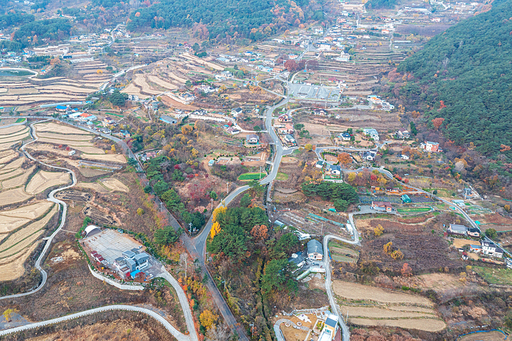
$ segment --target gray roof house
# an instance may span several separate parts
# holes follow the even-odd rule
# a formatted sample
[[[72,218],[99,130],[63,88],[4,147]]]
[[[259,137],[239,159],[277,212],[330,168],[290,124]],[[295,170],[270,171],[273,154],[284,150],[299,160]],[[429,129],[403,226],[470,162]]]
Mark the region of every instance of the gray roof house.
[[[323,249],[322,244],[318,240],[312,239],[307,244],[307,255],[309,259],[314,260],[322,260],[323,258]]]
[[[466,226],[462,225],[454,224],[450,224],[448,230],[446,231],[453,234],[466,235],[467,233],[468,228]]]

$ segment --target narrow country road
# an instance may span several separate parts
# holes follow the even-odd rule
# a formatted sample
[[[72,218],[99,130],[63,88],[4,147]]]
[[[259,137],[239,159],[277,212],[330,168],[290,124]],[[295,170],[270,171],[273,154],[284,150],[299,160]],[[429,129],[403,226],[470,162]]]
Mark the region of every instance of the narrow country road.
[[[55,203],[62,209],[61,222],[57,229],[48,237],[46,239],[45,245],[34,265],[34,266],[41,274],[41,281],[38,287],[28,292],[0,297],[0,300],[10,299],[30,295],[35,293],[42,289],[46,283],[47,279],[47,273],[41,266],[42,261],[44,260],[48,252],[54,238],[66,223],[67,209],[67,205],[64,201],[59,200],[54,197],[55,193],[73,187],[77,182],[74,172],[66,168],[49,165],[39,161],[30,155],[25,149],[26,146],[37,141],[37,137],[32,124],[30,126],[30,133],[33,140],[22,146],[21,149],[28,158],[50,168],[66,171],[66,172],[70,173],[72,180],[72,184],[61,187],[50,192],[47,200]]]
[[[50,325],[75,319],[94,314],[102,312],[106,312],[116,310],[138,312],[146,314],[160,322],[178,341],[189,341],[192,339],[188,336],[183,334],[173,327],[164,317],[153,311],[142,307],[125,305],[110,305],[80,312],[49,320],[34,323],[0,331],[0,337],[14,333]]]

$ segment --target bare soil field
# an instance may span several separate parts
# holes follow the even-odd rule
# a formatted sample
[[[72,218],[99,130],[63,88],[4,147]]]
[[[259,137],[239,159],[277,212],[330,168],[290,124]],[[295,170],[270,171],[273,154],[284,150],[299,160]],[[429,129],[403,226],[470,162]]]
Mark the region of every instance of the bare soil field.
[[[480,332],[468,335],[466,335],[460,338],[460,341],[497,341],[506,340],[507,336],[500,332],[496,331],[491,331],[489,332]]]
[[[26,192],[33,195],[40,193],[51,187],[68,183],[70,181],[70,177],[69,173],[65,172],[49,172],[40,170],[36,175],[34,175],[26,187]]]
[[[91,189],[97,192],[102,193],[106,193],[111,192],[107,188],[103,186],[96,182],[92,183],[89,183],[81,182],[77,184],[76,187],[88,189]]]
[[[442,320],[432,319],[401,319],[393,320],[379,319],[371,320],[373,319],[355,318],[349,318],[349,322],[357,325],[366,326],[374,326],[393,327],[397,327],[407,329],[414,329],[426,331],[431,332],[437,332],[442,330],[446,328],[446,324]]]
[[[119,180],[114,178],[107,178],[102,180],[101,179],[102,184],[108,188],[113,191],[118,191],[128,193],[130,189]]]
[[[432,307],[433,303],[426,298],[420,296],[402,293],[397,293],[380,288],[354,283],[335,280],[333,282],[333,289],[335,294],[348,299],[355,300],[368,300],[383,303],[392,303],[397,304],[402,303],[420,305],[428,307]]]

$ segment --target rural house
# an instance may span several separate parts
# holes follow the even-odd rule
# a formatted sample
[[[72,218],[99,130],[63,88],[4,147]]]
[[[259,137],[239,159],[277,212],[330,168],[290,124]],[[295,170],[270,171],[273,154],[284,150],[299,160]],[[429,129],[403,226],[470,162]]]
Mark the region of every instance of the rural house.
[[[462,235],[467,235],[467,231],[468,229],[466,226],[462,225],[454,224],[450,224],[447,230],[448,233]]]
[[[348,133],[344,133],[340,134],[341,139],[344,141],[350,141],[351,139],[351,135]]]
[[[259,141],[259,137],[255,134],[248,134],[246,138],[246,142],[249,144],[257,144]]]
[[[340,177],[341,173],[341,167],[338,165],[328,165],[328,166],[325,173],[327,176],[334,177]]]
[[[176,119],[169,116],[163,116],[159,119],[162,121],[169,124],[176,124],[177,122],[177,120]]]
[[[293,253],[289,259],[288,258],[289,263],[292,263],[296,265],[298,270],[299,269],[301,268],[305,265],[306,259],[303,251],[298,253]]]
[[[439,143],[437,142],[433,142],[427,141],[423,143],[421,143],[420,148],[426,151],[431,152],[440,152],[441,150],[439,147]]]
[[[318,341],[333,341],[338,331],[338,318],[335,314],[329,313],[327,316],[324,327],[318,339]]]
[[[379,141],[380,138],[379,137],[377,130],[372,128],[364,128],[363,131],[363,133],[371,138],[375,141]]]
[[[382,202],[372,201],[371,208],[372,209],[377,211],[394,212],[395,209],[392,206],[390,202]]]
[[[503,256],[504,251],[500,248],[494,243],[489,241],[481,241],[482,249],[483,254],[488,255],[492,257],[498,258],[502,258]]]
[[[307,253],[308,259],[313,260],[317,260],[321,261],[323,258],[323,249],[322,245],[318,240],[312,239],[307,244]]]
[[[480,236],[480,230],[477,228],[473,227],[469,227],[467,231],[467,235],[472,237],[479,238]]]

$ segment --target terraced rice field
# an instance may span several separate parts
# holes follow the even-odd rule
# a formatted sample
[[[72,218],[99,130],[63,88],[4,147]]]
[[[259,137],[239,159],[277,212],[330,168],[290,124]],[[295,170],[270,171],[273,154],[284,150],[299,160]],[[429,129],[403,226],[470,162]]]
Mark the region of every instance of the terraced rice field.
[[[371,326],[398,327],[408,329],[414,329],[432,332],[443,330],[446,326],[445,322],[438,317],[436,312],[433,308],[434,304],[426,298],[416,295],[391,291],[380,288],[348,282],[338,281],[333,282],[333,291],[339,298],[339,303],[342,314],[349,316],[349,323],[361,326]]]
[[[27,185],[25,190],[28,194],[35,195],[44,191],[49,188],[68,183],[71,181],[69,173],[65,172],[49,172],[41,170],[35,174]]]
[[[94,61],[72,64],[76,72],[76,79],[60,77],[44,78],[37,78],[35,74],[23,75],[0,83],[0,106],[17,106],[24,105],[31,106],[35,104],[55,102],[72,101],[84,101],[88,95],[98,90],[102,84],[111,79],[111,75],[106,70],[106,64]]]
[[[38,137],[38,141],[27,148],[35,150],[55,153],[64,156],[68,156],[68,151],[61,149],[55,149],[54,146],[67,146],[82,153],[78,156],[82,159],[100,161],[119,163],[126,163],[125,157],[121,154],[106,154],[104,150],[96,147],[91,141],[94,137],[94,135],[74,127],[64,124],[60,124],[53,122],[38,123],[34,125],[36,133]]]
[[[30,254],[40,241],[40,237],[44,234],[45,230],[44,229],[53,216],[59,211],[57,205],[53,205],[52,208],[43,215],[40,219],[33,222],[24,227],[20,228],[1,241],[0,246],[0,281],[12,280],[21,277],[25,270],[23,265]]]
[[[23,153],[18,150],[20,143],[25,139],[30,139],[28,127],[22,125],[6,128],[0,127],[0,141],[10,141],[0,145],[0,207],[4,207],[0,211],[0,281],[7,281],[17,279],[25,273],[25,262],[38,245],[50,220],[58,213],[58,206],[46,200],[34,200],[36,194],[51,186],[62,183],[66,176],[65,183],[69,182],[69,174],[62,172],[54,173],[41,170],[37,171],[37,165],[25,157]]]

